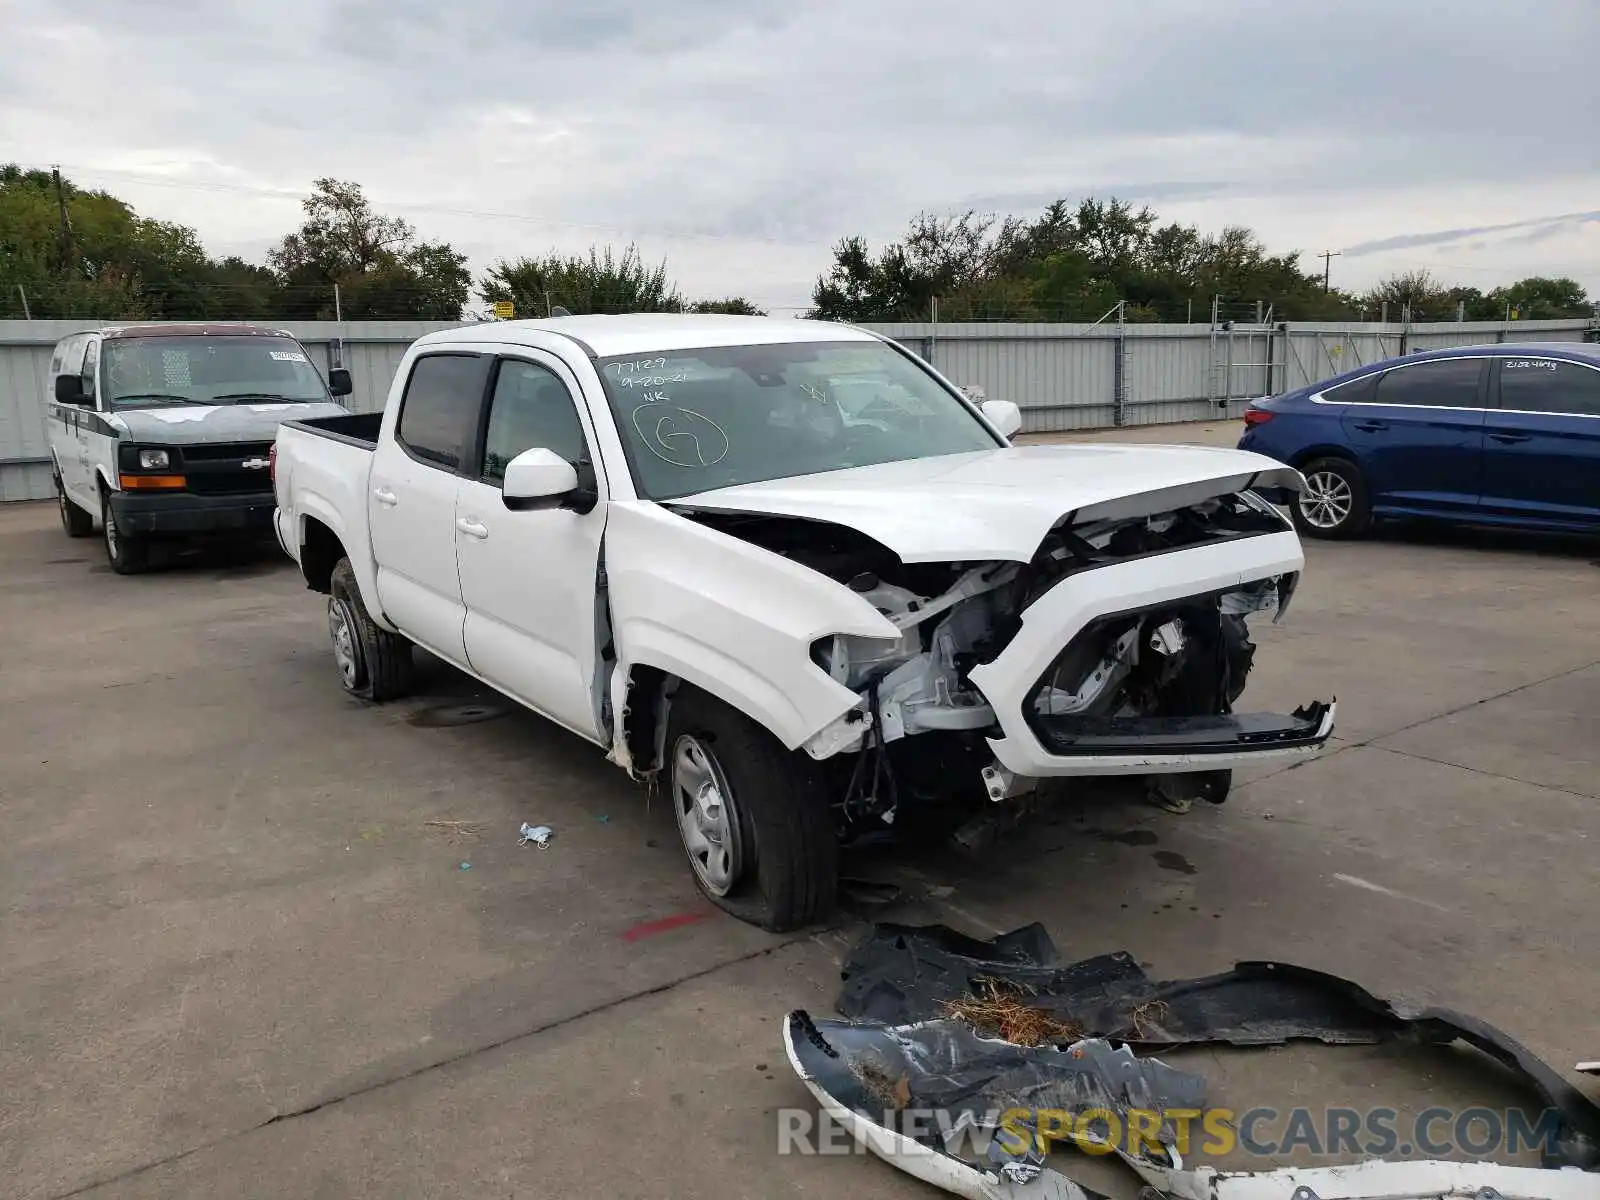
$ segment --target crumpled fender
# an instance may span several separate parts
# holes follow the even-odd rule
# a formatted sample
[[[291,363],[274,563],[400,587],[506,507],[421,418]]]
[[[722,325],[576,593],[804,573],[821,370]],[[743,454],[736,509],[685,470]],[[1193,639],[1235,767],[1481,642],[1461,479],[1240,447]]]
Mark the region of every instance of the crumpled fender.
[[[901,632],[859,594],[808,567],[644,501],[616,501],[610,506],[604,554],[617,661],[624,671],[640,665],[658,668],[710,693],[756,720],[791,750],[860,703],[860,696],[827,675],[810,657],[814,641],[836,633],[897,639]]]

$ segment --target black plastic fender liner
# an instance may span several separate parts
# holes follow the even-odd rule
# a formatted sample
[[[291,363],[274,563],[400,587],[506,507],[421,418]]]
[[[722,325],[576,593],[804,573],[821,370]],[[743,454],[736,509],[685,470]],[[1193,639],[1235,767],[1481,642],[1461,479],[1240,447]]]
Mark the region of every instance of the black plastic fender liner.
[[[879,925],[855,947],[841,970],[845,982],[835,1008],[848,1018],[902,1026],[944,1015],[944,1003],[975,994],[987,979],[1028,992],[1030,1003],[1092,1036],[1141,1047],[1223,1044],[1257,1047],[1307,1039],[1332,1044],[1371,1044],[1408,1038],[1442,1046],[1461,1040],[1502,1065],[1561,1117],[1561,1128],[1545,1154],[1546,1165],[1600,1166],[1600,1107],[1516,1039],[1480,1019],[1443,1007],[1415,1008],[1380,998],[1348,979],[1294,964],[1266,961],[1238,962],[1230,971],[1186,980],[1152,981],[1125,950],[1063,965],[1045,928],[1034,923],[985,942],[942,926]]]

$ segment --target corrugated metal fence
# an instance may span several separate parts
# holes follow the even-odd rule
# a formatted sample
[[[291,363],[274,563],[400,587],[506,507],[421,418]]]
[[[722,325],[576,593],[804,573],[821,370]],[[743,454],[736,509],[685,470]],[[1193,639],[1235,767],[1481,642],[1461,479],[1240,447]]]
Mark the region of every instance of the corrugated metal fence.
[[[1023,408],[1025,432],[1049,432],[1238,416],[1249,399],[1293,389],[1379,359],[1424,349],[1500,341],[1581,341],[1592,322],[1570,321],[1472,323],[1233,326],[1104,323],[1093,325],[1035,323],[887,324],[869,326],[918,352],[957,384],[981,389],[986,398],[1014,400]],[[43,499],[52,495],[45,417],[49,359],[56,340],[85,327],[79,322],[0,321],[0,500]],[[285,324],[326,367],[341,363],[352,370],[356,390],[347,403],[357,412],[379,411],[403,352],[416,337],[446,325],[418,322],[316,322]]]

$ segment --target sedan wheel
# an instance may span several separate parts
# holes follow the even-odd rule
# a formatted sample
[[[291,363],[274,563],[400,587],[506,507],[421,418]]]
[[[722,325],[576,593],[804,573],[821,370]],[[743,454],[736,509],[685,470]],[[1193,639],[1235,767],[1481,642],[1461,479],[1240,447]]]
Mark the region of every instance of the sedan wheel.
[[[1306,487],[1299,500],[1302,512],[1307,522],[1318,529],[1331,531],[1346,523],[1351,513],[1354,500],[1351,485],[1342,476],[1329,471],[1320,471],[1306,476]]]
[[[1358,536],[1366,530],[1373,519],[1365,477],[1358,466],[1347,459],[1329,456],[1306,463],[1302,469],[1304,488],[1294,501],[1291,509],[1297,529],[1312,537],[1341,539]]]

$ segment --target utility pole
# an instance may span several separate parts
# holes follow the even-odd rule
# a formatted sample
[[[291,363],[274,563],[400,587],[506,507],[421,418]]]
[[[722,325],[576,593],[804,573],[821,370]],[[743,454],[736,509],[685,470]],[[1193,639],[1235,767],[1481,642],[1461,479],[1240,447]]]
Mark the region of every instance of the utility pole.
[[[70,267],[73,256],[72,234],[62,179],[59,167],[52,167],[52,174],[55,193],[58,203],[59,225],[59,249],[61,270],[65,271]]]
[[[342,302],[339,284],[336,281],[333,285],[335,308],[335,318],[336,322],[342,323]]]
[[[1340,256],[1342,252],[1334,251],[1325,251],[1317,257],[1324,258],[1324,289],[1325,293],[1330,290],[1331,258],[1336,256]]]

